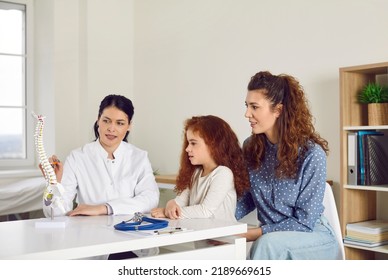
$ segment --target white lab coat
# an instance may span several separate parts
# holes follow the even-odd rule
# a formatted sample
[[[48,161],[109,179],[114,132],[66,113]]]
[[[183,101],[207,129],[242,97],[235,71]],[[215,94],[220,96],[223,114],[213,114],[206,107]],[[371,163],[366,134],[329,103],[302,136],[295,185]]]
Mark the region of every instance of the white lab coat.
[[[66,212],[71,211],[73,207],[73,199],[77,193],[77,202],[83,204],[109,204],[114,214],[132,214],[136,212],[149,213],[152,208],[157,207],[159,199],[159,190],[153,172],[151,165],[146,152],[129,143],[122,142],[114,153],[114,160],[108,159],[108,154],[97,140],[71,152],[64,164],[64,171],[61,184],[63,185],[65,192],[63,196]],[[50,216],[50,208],[43,204],[44,212],[47,217]],[[54,209],[54,216],[63,215],[59,209]]]

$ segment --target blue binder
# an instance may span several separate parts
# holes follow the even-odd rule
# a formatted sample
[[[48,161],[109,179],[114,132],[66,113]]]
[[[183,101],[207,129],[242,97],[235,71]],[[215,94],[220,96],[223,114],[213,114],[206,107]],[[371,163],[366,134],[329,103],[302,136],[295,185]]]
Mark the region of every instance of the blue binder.
[[[366,176],[365,171],[366,173],[365,162],[365,157],[364,150],[365,152],[364,141],[364,137],[362,136],[369,135],[385,135],[381,132],[380,132],[373,130],[359,130],[361,131],[357,131],[357,135],[358,153],[358,173],[359,177],[358,180],[358,184],[362,185],[366,185]]]

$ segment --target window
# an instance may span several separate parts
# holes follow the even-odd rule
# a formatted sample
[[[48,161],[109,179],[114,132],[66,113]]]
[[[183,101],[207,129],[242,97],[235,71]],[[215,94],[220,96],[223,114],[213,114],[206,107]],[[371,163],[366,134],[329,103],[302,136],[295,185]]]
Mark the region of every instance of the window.
[[[31,16],[32,14],[31,9],[30,0],[18,0],[16,1],[0,1],[0,167],[8,167],[12,168],[26,166],[31,166],[34,162],[34,155],[33,130],[34,121],[31,116],[32,100],[33,95],[32,86],[32,50],[32,42],[31,37],[32,31]]]

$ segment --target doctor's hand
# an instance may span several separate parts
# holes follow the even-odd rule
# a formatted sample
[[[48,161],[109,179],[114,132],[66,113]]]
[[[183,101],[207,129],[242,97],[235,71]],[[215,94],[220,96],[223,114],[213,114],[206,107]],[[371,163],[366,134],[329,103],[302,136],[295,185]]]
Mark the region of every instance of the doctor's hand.
[[[165,216],[170,219],[179,219],[181,216],[181,210],[180,206],[176,203],[174,199],[171,199],[171,200],[167,202],[165,210]]]
[[[60,183],[63,175],[63,164],[58,158],[56,155],[54,155],[48,159],[50,163],[53,167],[54,171],[56,175],[57,181],[58,182]]]
[[[68,216],[90,216],[107,215],[108,213],[107,208],[105,204],[96,205],[80,204],[76,207],[76,208],[68,213]]]
[[[48,158],[49,162],[53,168],[56,176],[57,182],[59,182],[60,184],[63,174],[63,163],[58,159],[56,155],[54,155]],[[42,165],[40,164],[39,163],[39,167],[43,175],[44,177],[45,175]]]

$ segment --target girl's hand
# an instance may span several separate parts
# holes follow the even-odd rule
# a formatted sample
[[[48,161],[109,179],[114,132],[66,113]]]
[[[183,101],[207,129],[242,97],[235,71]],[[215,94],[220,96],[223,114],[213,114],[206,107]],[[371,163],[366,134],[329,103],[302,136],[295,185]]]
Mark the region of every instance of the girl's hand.
[[[176,203],[174,199],[172,199],[166,204],[165,213],[164,213],[167,218],[172,219],[179,219],[181,216],[181,210],[180,206]]]
[[[94,205],[80,204],[73,210],[68,213],[68,216],[77,216],[79,215],[90,216],[107,215],[108,212],[105,204],[98,205]]]
[[[151,210],[151,216],[157,218],[166,218],[165,213],[164,215],[165,211],[165,208],[155,208]]]

